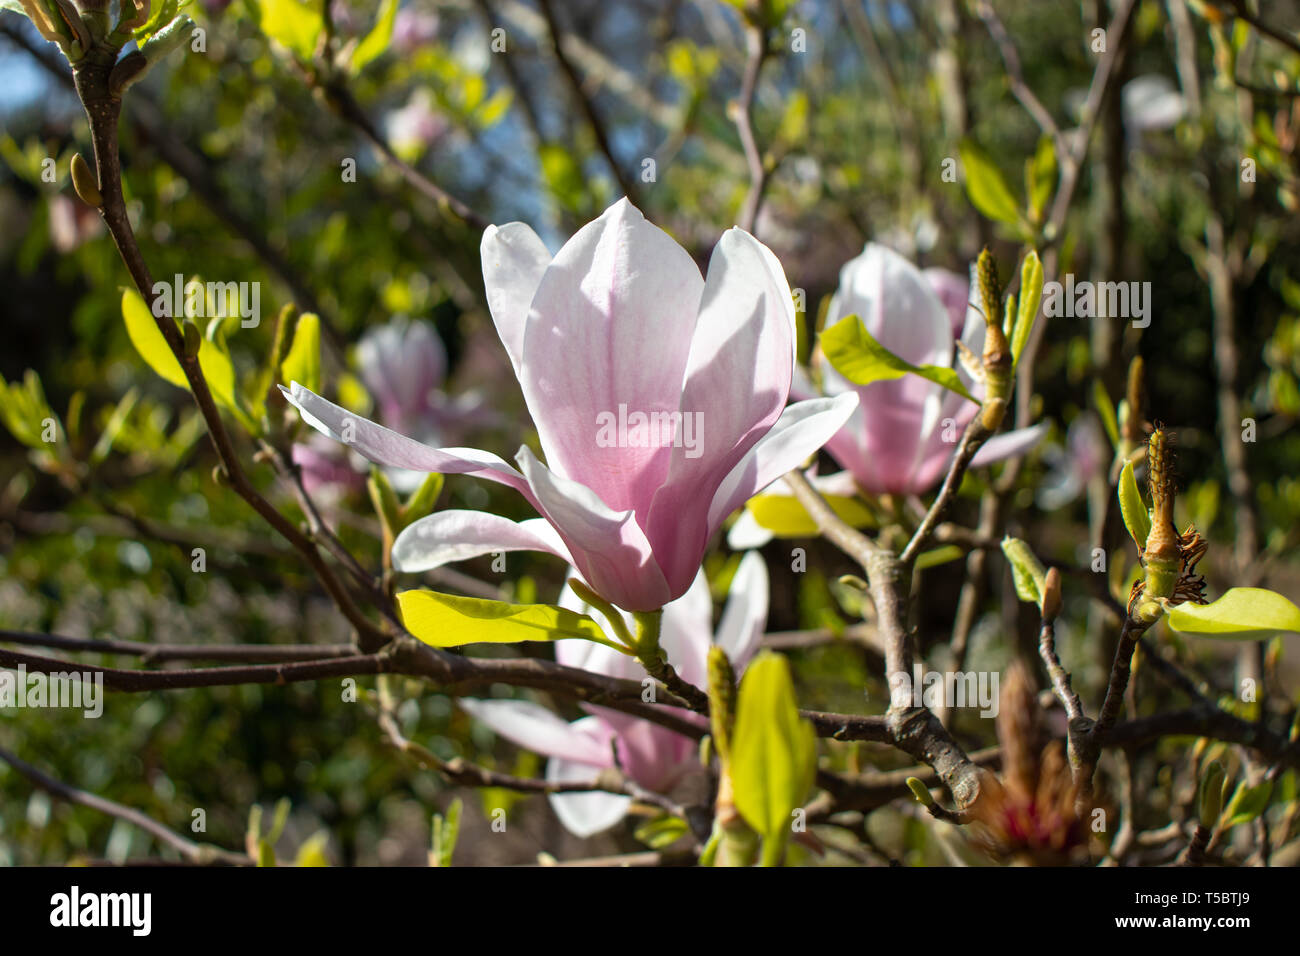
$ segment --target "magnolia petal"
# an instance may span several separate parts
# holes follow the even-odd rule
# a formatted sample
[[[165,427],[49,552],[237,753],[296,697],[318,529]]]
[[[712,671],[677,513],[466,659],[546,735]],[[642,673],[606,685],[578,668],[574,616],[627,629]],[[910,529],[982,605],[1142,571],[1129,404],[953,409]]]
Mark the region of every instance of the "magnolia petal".
[[[701,569],[685,594],[665,606],[661,624],[660,643],[669,661],[682,679],[701,689],[707,689],[707,655],[712,639],[712,599],[707,580]]]
[[[632,802],[629,796],[599,791],[550,794],[548,798],[551,806],[563,826],[577,837],[588,838],[617,824],[624,818]],[[546,781],[553,783],[584,783],[592,781],[595,775],[590,767],[584,764],[560,759],[548,760],[545,775]],[[600,718],[588,717],[575,722],[574,726],[600,724]]]
[[[498,456],[477,449],[459,448],[434,449],[353,413],[325,399],[294,382],[288,389],[279,386],[286,399],[299,410],[305,422],[324,434],[354,449],[375,463],[424,473],[465,474],[498,482],[515,488],[531,500],[531,493],[522,475]]]
[[[750,551],[742,560],[733,578],[727,602],[717,631],[716,642],[727,654],[737,674],[741,673],[758,649],[767,621],[769,606],[769,579],[766,565],[758,553]]]
[[[758,523],[751,511],[744,510],[729,530],[726,541],[729,548],[734,551],[739,551],[761,548],[772,540],[774,536],[772,532]]]
[[[693,578],[714,527],[704,525],[709,498],[735,466],[777,420],[787,400],[793,369],[794,311],[788,283],[772,252],[743,230],[731,229],[722,236],[713,252],[681,399],[681,413],[698,423],[694,448],[684,444],[673,448],[667,478],[656,491],[645,528],[673,594],[683,593]]]
[[[435,513],[412,523],[399,534],[392,548],[392,562],[395,570],[403,572],[418,572],[430,570],[446,564],[496,552],[528,550],[550,553],[566,560],[571,560],[563,541],[546,520],[538,518],[517,522],[492,514],[468,510],[449,510]]]
[[[708,509],[707,523],[710,535],[729,514],[760,490],[787,472],[797,467],[810,455],[819,449],[843,425],[858,406],[858,394],[851,392],[832,398],[815,399],[788,406],[775,424],[728,474],[716,492]]]
[[[842,266],[835,304],[837,311],[828,315],[828,325],[850,314],[856,314],[874,338],[890,351],[912,364],[949,366],[952,362],[953,336],[950,314],[923,273],[904,257],[882,245],[869,242],[861,254]]]
[[[536,291],[552,258],[544,243],[529,226],[521,222],[511,222],[499,227],[492,225],[485,230],[481,244],[481,260],[489,309],[501,341],[518,376],[522,367],[524,337],[529,310]]]
[[[583,764],[588,768],[584,779],[594,779],[599,769],[613,765],[613,753],[610,747],[610,736],[595,732],[598,728],[591,724],[580,727],[585,721],[569,723],[538,704],[520,700],[483,700],[461,698],[458,702],[466,712],[518,746],[546,756]]]
[[[624,199],[579,231],[563,246],[541,279],[528,314],[521,382],[550,469],[557,475],[579,480],[615,511],[633,510],[643,517],[669,469],[673,436],[662,436],[681,408],[682,385],[704,285],[691,255]]]
[[[523,446],[516,458],[538,508],[560,534],[583,577],[598,594],[626,610],[647,611],[662,608],[672,597],[644,534],[631,511],[618,512],[610,508],[590,489],[584,485],[556,474],[540,463],[530,449]]]
[[[1045,422],[1027,428],[1019,429],[997,435],[985,442],[971,460],[971,467],[976,468],[1021,455],[1031,449],[1045,436],[1049,428]]]

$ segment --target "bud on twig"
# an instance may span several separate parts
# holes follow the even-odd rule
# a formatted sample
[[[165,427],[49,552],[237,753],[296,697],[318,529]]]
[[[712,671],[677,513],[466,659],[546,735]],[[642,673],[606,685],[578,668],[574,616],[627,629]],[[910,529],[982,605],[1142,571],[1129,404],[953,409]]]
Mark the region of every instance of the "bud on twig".
[[[98,186],[95,175],[82,155],[78,152],[73,155],[71,162],[71,176],[74,188],[78,195],[86,204],[96,208],[103,207],[103,198]]]
[[[1060,572],[1055,566],[1046,571],[1042,594],[1041,617],[1044,622],[1050,622],[1055,620],[1061,611],[1062,604]]]
[[[1005,414],[1011,387],[1012,359],[1011,350],[1002,326],[1002,290],[995,259],[986,246],[977,260],[977,274],[980,296],[986,321],[986,331],[982,363],[984,372],[985,398],[979,423],[989,432],[997,431]]]
[[[1213,829],[1222,814],[1223,793],[1225,774],[1223,766],[1217,760],[1210,763],[1202,778],[1199,799],[1199,823],[1208,829]]]

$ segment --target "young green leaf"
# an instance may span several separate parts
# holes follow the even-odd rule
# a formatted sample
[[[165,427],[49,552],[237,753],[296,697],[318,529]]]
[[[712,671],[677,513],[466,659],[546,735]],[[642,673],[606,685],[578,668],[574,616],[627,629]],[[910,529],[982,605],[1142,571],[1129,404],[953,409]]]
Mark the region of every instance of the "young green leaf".
[[[765,494],[756,496],[748,502],[747,507],[758,524],[778,537],[787,538],[816,537],[819,532],[814,520],[794,497],[789,495]],[[858,499],[837,495],[823,495],[834,511],[844,521],[855,528],[874,527],[876,523],[872,512]]]
[[[1014,584],[1018,597],[1023,601],[1041,606],[1046,576],[1045,570],[1029,545],[1021,539],[1008,536],[1001,541],[1001,547],[1012,569]]]
[[[1248,640],[1265,640],[1280,632],[1300,633],[1300,608],[1282,595],[1266,589],[1241,587],[1229,589],[1218,600],[1206,605],[1183,603],[1171,608],[1167,616],[1168,625],[1176,632],[1225,639]]]
[[[741,682],[730,761],[735,804],[744,820],[763,837],[763,865],[779,864],[792,823],[792,813],[800,807],[812,784],[816,769],[817,743],[813,725],[799,716],[788,662],[778,654],[766,651],[753,661]]]
[[[121,305],[124,322],[129,339],[139,355],[154,372],[171,384],[188,389],[188,382],[179,363],[173,354],[148,307],[139,293],[134,290],[126,290],[123,294]]]
[[[375,25],[356,48],[351,59],[350,68],[354,74],[360,72],[364,67],[383,53],[387,48],[391,40],[395,19],[399,4],[397,0],[383,0]]]
[[[308,3],[303,0],[260,0],[261,28],[267,36],[289,50],[303,60],[310,61],[313,57],[318,37],[323,29],[324,23],[319,4]]]
[[[294,865],[301,868],[310,868],[329,867],[330,863],[325,851],[328,845],[329,836],[326,831],[322,830],[312,835],[299,846]]]
[[[511,643],[523,641],[550,641],[566,638],[580,638],[618,648],[605,635],[600,626],[589,616],[553,605],[515,605],[496,601],[445,594],[428,590],[407,590],[396,595],[403,624],[419,640],[434,647],[452,647],[475,643]]]
[[[837,371],[855,385],[867,385],[877,381],[895,380],[910,372],[936,383],[977,404],[977,400],[968,392],[956,371],[951,368],[931,365],[915,366],[889,351],[874,338],[856,315],[850,315],[824,330],[821,336],[821,348],[826,358]]]
[[[1226,818],[1223,825],[1225,829],[1239,824],[1251,822],[1268,808],[1273,788],[1273,781],[1268,778],[1253,786],[1247,786],[1245,779],[1239,784],[1230,801],[1225,814]]]
[[[1118,421],[1115,407],[1100,378],[1093,380],[1093,394],[1094,404],[1103,424],[1106,433],[1114,449],[1119,448],[1120,438]]]
[[[297,382],[311,391],[318,392],[321,384],[320,343],[320,319],[315,313],[304,313],[299,318],[295,328],[292,344],[281,366],[281,380],[285,382]]]
[[[1034,156],[1026,162],[1025,176],[1030,215],[1036,223],[1041,221],[1057,181],[1057,162],[1054,138],[1045,134],[1040,139]]]
[[[1011,339],[1013,362],[1018,364],[1023,350],[1031,333],[1037,317],[1043,286],[1043,270],[1041,262],[1036,252],[1031,250],[1026,257],[1022,266],[1020,300]]]
[[[971,140],[964,140],[959,148],[967,192],[975,208],[988,219],[1014,225],[1020,224],[1019,203],[1013,196],[1001,173],[989,155]]]
[[[1117,490],[1122,519],[1126,527],[1139,549],[1144,549],[1151,530],[1151,521],[1147,507],[1143,502],[1136,483],[1132,463],[1127,461],[1121,472]]]

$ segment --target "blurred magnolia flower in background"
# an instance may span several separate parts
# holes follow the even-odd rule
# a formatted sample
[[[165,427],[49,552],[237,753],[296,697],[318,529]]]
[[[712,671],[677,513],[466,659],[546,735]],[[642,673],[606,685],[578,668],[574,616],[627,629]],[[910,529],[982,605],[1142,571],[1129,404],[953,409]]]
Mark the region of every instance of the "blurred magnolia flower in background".
[[[448,361],[444,345],[430,324],[399,317],[365,332],[356,349],[358,374],[374,402],[377,418],[389,427],[436,445],[457,439],[470,429],[490,424],[496,418],[487,408],[482,394],[474,390],[451,399],[444,390]],[[356,467],[349,464],[345,449],[335,442],[313,440],[293,447],[293,460],[302,467],[305,486],[309,493],[332,486],[338,491],[365,485]],[[409,492],[418,487],[425,473],[398,469],[385,470],[396,490]],[[365,460],[355,456],[363,468]]]
[[[1062,507],[1076,499],[1086,488],[1089,480],[1111,462],[1112,450],[1094,415],[1088,411],[1076,416],[1069,426],[1064,447],[1052,446],[1044,450],[1043,459],[1051,468],[1038,487],[1037,500],[1038,506],[1048,511]]]
[[[852,498],[856,493],[918,495],[931,489],[947,471],[965,429],[979,408],[950,390],[914,374],[862,386],[853,386],[815,353],[825,395],[857,394],[861,401],[844,426],[825,445],[825,449],[846,471],[813,479],[821,492]],[[970,283],[961,276],[943,269],[920,269],[883,245],[872,243],[842,268],[839,287],[831,300],[826,326],[855,313],[876,341],[913,365],[954,366],[956,343],[962,342],[977,356],[982,353],[986,325],[980,311],[969,305]],[[1046,433],[1045,423],[992,437],[975,454],[971,467],[979,467],[1024,453]],[[727,539],[734,549],[759,547],[773,537],[748,510],[733,526]],[[959,362],[955,366],[967,389],[978,398],[984,389]],[[810,379],[800,373],[791,392],[804,398],[817,392]],[[777,481],[765,494],[790,496],[787,486]]]
[[[1122,89],[1122,114],[1129,141],[1133,142],[1140,132],[1172,129],[1187,113],[1187,102],[1169,78],[1159,74],[1147,74],[1131,79]]]
[[[394,152],[407,161],[414,161],[448,131],[448,122],[435,108],[431,95],[426,88],[415,89],[406,105],[388,113],[384,120],[387,138]]]
[[[49,202],[49,229],[51,241],[57,251],[65,254],[74,250],[90,239],[96,238],[104,232],[103,220],[95,208],[60,193],[51,196]]]
[[[591,715],[568,723],[540,705],[526,701],[461,699],[459,703],[466,711],[517,745],[549,757],[544,778],[551,783],[591,782],[603,770],[617,767],[634,783],[654,793],[667,794],[699,765],[696,741],[645,719],[594,705],[581,705]],[[662,647],[680,676],[702,690],[707,688],[707,653],[714,642],[726,652],[739,676],[756,652],[765,628],[769,601],[768,573],[761,557],[751,552],[741,561],[732,582],[728,600],[715,635],[711,633],[712,603],[705,575],[700,571],[686,594],[664,607],[661,637]],[[578,837],[586,837],[611,827],[624,817],[633,798],[623,795],[594,791],[552,794],[548,798],[562,824]],[[635,659],[604,645],[583,640],[557,640],[555,657],[559,663],[607,676],[641,681],[648,675]],[[567,585],[559,603],[570,609],[594,615],[612,641],[619,639],[600,611],[584,605]]]
[[[821,362],[822,386],[827,396],[855,392],[861,401],[845,426],[826,443],[826,451],[853,476],[857,484],[869,494],[922,494],[934,486],[947,471],[963,432],[979,407],[944,387],[916,375],[854,387],[827,363]],[[957,274],[938,269],[921,270],[891,250],[873,243],[841,269],[839,286],[831,301],[826,325],[855,314],[878,343],[913,365],[955,366],[967,389],[978,399],[984,388],[956,359],[954,350],[959,340],[976,356],[982,354],[986,324],[978,309],[969,306],[969,282]],[[1046,430],[1044,424],[991,437],[977,453],[971,467],[978,467],[1023,453],[1035,444]]]
[[[597,594],[629,611],[653,611],[684,594],[695,578],[712,535],[735,508],[818,449],[846,420],[858,402],[853,394],[786,405],[793,369],[795,322],[792,296],[780,264],[768,249],[740,228],[726,231],[715,248],[705,281],[688,252],[623,199],[581,230],[553,258],[535,232],[522,222],[487,229],[482,244],[484,277],[492,316],[520,383],[547,462],[544,466],[527,445],[518,449],[516,469],[494,454],[467,448],[434,448],[361,418],[295,384],[283,391],[309,423],[380,464],[426,472],[464,473],[505,484],[519,491],[544,518],[517,523],[487,512],[444,510],[414,523],[399,536],[392,552],[396,569],[421,572],[457,560],[499,551],[538,550],[556,555],[577,567]],[[628,409],[672,433],[645,427],[608,434],[610,417],[628,421]]]
[[[402,54],[410,54],[420,47],[429,43],[438,36],[439,18],[437,14],[416,10],[408,5],[401,8],[395,16],[391,44],[395,51]]]

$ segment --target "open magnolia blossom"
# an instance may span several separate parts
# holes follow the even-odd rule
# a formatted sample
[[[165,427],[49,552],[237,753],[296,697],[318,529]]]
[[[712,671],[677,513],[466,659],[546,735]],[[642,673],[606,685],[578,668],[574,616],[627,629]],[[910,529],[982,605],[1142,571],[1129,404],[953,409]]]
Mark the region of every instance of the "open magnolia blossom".
[[[544,778],[551,783],[592,782],[602,770],[617,767],[638,786],[657,793],[669,793],[699,761],[696,741],[646,720],[594,705],[582,705],[591,715],[568,723],[542,706],[527,701],[461,699],[460,704],[469,713],[515,744],[549,757]],[[739,675],[754,655],[766,625],[769,595],[767,569],[759,556],[751,552],[740,562],[715,636],[711,633],[712,603],[704,573],[700,570],[686,594],[664,607],[660,645],[681,677],[702,690],[707,686],[707,655],[712,642],[724,649]],[[561,823],[576,836],[585,837],[611,827],[624,817],[632,798],[624,795],[594,791],[552,794],[548,797]],[[556,658],[560,663],[613,677],[641,680],[648,675],[635,659],[605,646],[582,640],[556,641]],[[586,606],[567,586],[558,603],[570,609],[593,615],[613,641],[617,634],[598,610]]]
[[[781,266],[771,251],[738,227],[724,233],[712,255],[706,280],[686,251],[624,199],[575,234],[553,258],[531,228],[520,222],[485,230],[481,257],[490,310],[537,429],[546,465],[526,445],[516,454],[517,469],[492,453],[469,448],[434,448],[360,417],[295,384],[283,391],[309,424],[354,448],[375,463],[425,472],[474,475],[508,485],[523,494],[543,518],[517,523],[496,515],[464,510],[444,511],[415,522],[398,537],[392,559],[398,570],[419,571],[490,552],[539,549],[572,563],[600,596],[629,611],[656,610],[688,591],[712,535],[735,508],[821,447],[852,414],[858,399],[853,392],[786,405],[794,366],[795,318],[792,296]]]
[[[945,387],[915,374],[854,387],[817,354],[816,359],[825,396],[858,395],[861,400],[844,426],[825,445],[826,451],[847,471],[821,478],[824,493],[920,495],[935,486],[947,471],[965,429],[979,407]],[[931,365],[957,369],[965,387],[978,399],[984,388],[957,359],[955,350],[960,340],[977,358],[983,351],[986,323],[974,301],[974,283],[943,269],[919,269],[894,251],[870,242],[861,254],[844,265],[826,319],[827,328],[849,315],[856,315],[874,339],[891,352],[915,366]],[[1024,453],[1046,434],[1045,424],[1000,434],[987,441],[975,456],[971,467],[978,467]],[[772,537],[748,512],[735,525],[729,541],[733,547],[755,547]],[[807,377],[798,373],[793,391],[797,397],[810,397],[818,391]],[[788,496],[789,490],[779,481],[767,493]]]

